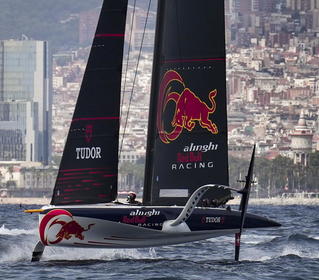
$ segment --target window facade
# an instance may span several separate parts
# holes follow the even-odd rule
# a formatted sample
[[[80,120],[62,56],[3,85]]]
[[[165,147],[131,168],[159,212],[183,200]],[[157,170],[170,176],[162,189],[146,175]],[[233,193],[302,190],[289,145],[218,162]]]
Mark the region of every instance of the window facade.
[[[48,58],[47,43],[42,41],[19,41],[10,40],[6,41],[0,41],[0,161],[20,160],[23,161],[39,161],[45,164],[49,163],[51,151],[51,99],[49,95],[48,64]]]

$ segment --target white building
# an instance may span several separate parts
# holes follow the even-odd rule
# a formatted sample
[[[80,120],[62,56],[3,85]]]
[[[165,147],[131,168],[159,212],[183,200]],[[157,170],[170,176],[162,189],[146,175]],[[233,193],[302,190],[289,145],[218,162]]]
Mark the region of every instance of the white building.
[[[312,151],[312,144],[313,134],[312,130],[308,128],[306,122],[305,117],[303,111],[301,111],[300,118],[292,133],[290,134],[291,138],[291,146],[290,146],[292,153],[292,157],[294,161],[294,164],[301,164],[305,166],[307,166],[309,159],[309,155]]]

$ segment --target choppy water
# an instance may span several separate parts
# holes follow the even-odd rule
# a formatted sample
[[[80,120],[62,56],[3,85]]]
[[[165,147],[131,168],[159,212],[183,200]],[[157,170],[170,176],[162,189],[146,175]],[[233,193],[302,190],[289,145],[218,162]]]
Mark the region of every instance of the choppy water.
[[[254,279],[319,279],[319,206],[250,206],[249,212],[264,214],[284,224],[281,228],[245,232],[242,240],[241,261],[237,263],[233,261],[233,246],[234,240],[233,236],[216,238],[205,241],[173,246],[148,249],[129,249],[125,250],[93,249],[46,248],[43,258],[39,263],[30,263],[31,253],[37,240],[37,214],[23,214],[18,205],[0,205],[0,279],[128,279]]]

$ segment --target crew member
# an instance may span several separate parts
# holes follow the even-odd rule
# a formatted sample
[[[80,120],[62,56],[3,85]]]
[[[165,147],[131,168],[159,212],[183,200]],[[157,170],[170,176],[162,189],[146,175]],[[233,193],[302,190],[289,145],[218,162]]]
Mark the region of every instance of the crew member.
[[[130,204],[140,204],[140,202],[136,201],[136,193],[134,192],[129,192],[127,199],[127,202]]]

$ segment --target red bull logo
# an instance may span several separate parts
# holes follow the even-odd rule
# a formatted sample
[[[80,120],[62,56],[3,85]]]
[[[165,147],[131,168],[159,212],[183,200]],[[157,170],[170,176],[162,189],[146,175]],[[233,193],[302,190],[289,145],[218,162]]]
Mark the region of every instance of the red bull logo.
[[[182,78],[176,71],[171,70],[166,72],[161,82],[158,106],[157,125],[161,141],[167,144],[177,139],[180,135],[184,128],[189,131],[192,131],[197,123],[203,128],[208,130],[211,134],[217,134],[218,130],[217,125],[210,120],[210,115],[214,113],[216,109],[216,105],[215,98],[217,94],[217,90],[215,89],[208,93],[208,97],[211,104],[209,106],[199,98],[196,94],[186,87]],[[171,122],[172,130],[169,132],[164,129],[163,119],[162,116],[169,102],[175,102],[175,111],[173,119]],[[181,93],[172,91],[170,85],[174,82],[180,83],[183,89]]]
[[[60,209],[56,209],[49,212],[43,217],[40,223],[39,230],[41,240],[44,245],[52,245],[56,244],[60,242],[64,239],[68,240],[72,238],[76,238],[80,240],[84,240],[83,232],[88,231],[95,224],[89,224],[86,228],[82,227],[79,223],[75,221],[71,213],[65,210]]]

